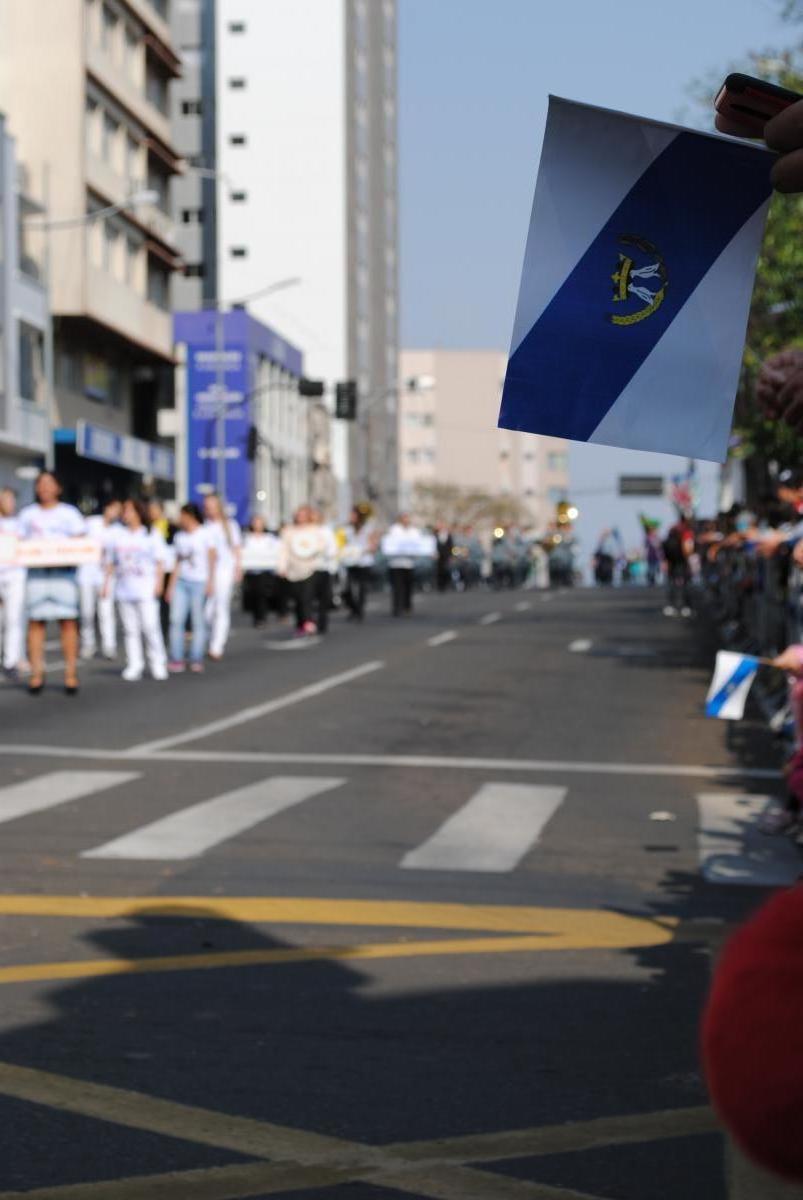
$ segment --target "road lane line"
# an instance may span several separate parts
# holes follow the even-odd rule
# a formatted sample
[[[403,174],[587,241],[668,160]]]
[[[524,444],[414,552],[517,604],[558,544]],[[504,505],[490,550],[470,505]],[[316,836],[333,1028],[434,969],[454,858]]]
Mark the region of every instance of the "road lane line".
[[[485,615],[479,619],[478,624],[482,626],[487,626],[495,623],[502,619],[502,614],[499,612],[492,612]]]
[[[14,745],[0,745],[0,755],[19,758],[37,758],[78,759],[94,761],[164,763],[178,762],[199,763],[418,769],[432,769],[534,773],[612,775],[723,780],[751,780],[776,781],[781,778],[781,772],[773,768],[742,767],[737,765],[634,763],[562,760],[519,759],[425,755],[403,755],[238,751],[220,751],[150,750],[148,746],[118,749],[18,743]]]
[[[515,604],[514,608],[516,612],[525,612],[530,610],[531,606],[530,601],[521,601]]]
[[[458,635],[456,631],[448,630],[433,636],[427,639],[427,645],[431,647],[437,647],[457,639]]]
[[[280,776],[255,783],[188,807],[99,846],[83,852],[81,857],[88,858],[138,860],[184,860],[196,857],[274,816],[307,800],[344,785],[345,780],[288,776]]]
[[[404,869],[501,873],[513,870],[538,840],[547,823],[554,815],[566,796],[565,788],[489,782],[480,787],[471,800],[445,822],[434,835],[417,848],[404,856],[400,865]]]
[[[352,669],[333,675],[269,701],[240,710],[227,717],[189,729],[183,733],[130,747],[128,753],[134,757],[168,749],[188,742],[210,737],[245,723],[253,721],[313,698],[384,668],[385,662],[377,660],[364,663]]]
[[[76,771],[64,770],[50,773],[19,783],[0,788],[0,823],[5,823],[29,815],[51,809],[66,803],[127,782],[140,778],[140,772],[122,771]]]
[[[569,644],[568,650],[573,653],[587,653],[592,648],[593,642],[589,639],[576,639]]]
[[[790,886],[803,874],[803,856],[794,842],[782,836],[768,836],[761,833],[757,826],[758,819],[770,803],[770,797],[738,793],[702,793],[697,796],[700,818],[698,833],[698,850],[701,872],[706,882],[714,884],[766,887]]]

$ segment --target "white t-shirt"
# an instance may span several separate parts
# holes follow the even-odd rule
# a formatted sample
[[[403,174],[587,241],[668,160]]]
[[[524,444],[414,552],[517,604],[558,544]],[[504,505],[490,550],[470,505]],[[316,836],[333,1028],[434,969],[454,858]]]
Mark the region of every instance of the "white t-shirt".
[[[217,563],[216,570],[219,574],[232,573],[235,568],[235,550],[242,545],[242,534],[239,526],[236,521],[229,519],[228,524],[229,537],[227,537],[222,521],[209,521],[204,525],[204,529],[217,553]]]
[[[116,535],[109,549],[109,557],[114,569],[115,593],[118,601],[135,602],[154,599],[158,567],[165,564],[167,557],[167,548],[163,538],[158,532],[141,527],[136,530],[123,527],[116,530]]]
[[[0,534],[15,536],[19,536],[19,520],[18,516],[8,516],[6,517],[0,517]],[[24,573],[23,567],[5,565],[0,565],[0,577],[9,578],[12,572],[17,573]]]
[[[200,526],[192,532],[180,531],[175,535],[173,543],[178,578],[195,583],[204,583],[208,582],[209,548],[216,548],[214,542],[210,537],[208,527]]]
[[[102,515],[98,514],[85,518],[85,531],[92,541],[96,543],[100,549],[101,557],[99,563],[91,563],[81,564],[78,569],[78,576],[81,583],[94,583],[100,586],[103,581],[105,570],[115,540],[123,526],[116,522],[107,525]]]
[[[45,508],[36,503],[22,509],[18,518],[18,536],[22,539],[58,539],[86,535],[86,522],[79,510],[71,505],[60,502],[50,508]]]

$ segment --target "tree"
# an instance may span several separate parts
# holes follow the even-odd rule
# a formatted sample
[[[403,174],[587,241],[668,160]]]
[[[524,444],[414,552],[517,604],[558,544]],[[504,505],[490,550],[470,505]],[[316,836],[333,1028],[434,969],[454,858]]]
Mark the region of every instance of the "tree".
[[[432,525],[437,521],[443,521],[451,527],[466,525],[490,526],[514,524],[530,524],[531,518],[524,505],[518,498],[510,496],[494,496],[481,489],[462,488],[456,485],[447,483],[418,481],[414,488],[414,507],[416,514],[424,523]]]

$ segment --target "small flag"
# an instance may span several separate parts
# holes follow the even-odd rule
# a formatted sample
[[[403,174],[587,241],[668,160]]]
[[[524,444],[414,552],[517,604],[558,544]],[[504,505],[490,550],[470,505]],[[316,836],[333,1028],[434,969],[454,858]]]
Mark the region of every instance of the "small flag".
[[[717,653],[714,675],[706,701],[706,716],[724,719],[737,720],[742,718],[748,694],[760,664],[756,657],[725,651],[721,651]]]
[[[756,264],[770,195],[771,155],[757,146],[550,97],[549,113],[533,206],[499,421],[500,427],[594,443],[662,452],[721,462],[726,456]]]

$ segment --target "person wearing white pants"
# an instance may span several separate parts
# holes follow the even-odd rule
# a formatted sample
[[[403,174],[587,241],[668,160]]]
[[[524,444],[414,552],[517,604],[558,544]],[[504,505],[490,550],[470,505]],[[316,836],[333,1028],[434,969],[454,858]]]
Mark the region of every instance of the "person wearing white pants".
[[[163,589],[167,548],[160,534],[150,529],[146,506],[140,501],[126,500],[122,509],[123,526],[108,546],[106,574],[104,593],[109,594],[114,584],[124,638],[126,665],[121,677],[130,683],[142,679],[146,660],[153,679],[161,681],[167,679],[167,659],[160,618],[159,597]]]
[[[16,678],[24,656],[25,609],[25,595],[26,573],[24,568],[15,566],[0,567],[0,665],[8,678]],[[0,492],[0,533],[17,535],[18,523],[16,515],[16,496],[12,488],[2,488]]]
[[[232,595],[235,584],[242,580],[242,566],[241,555],[242,535],[238,524],[226,516],[221,499],[215,492],[206,496],[204,500],[205,527],[216,552],[216,563],[212,592],[206,604],[206,620],[210,632],[208,653],[212,660],[222,659],[230,632]]]
[[[119,501],[113,499],[104,505],[102,514],[87,518],[86,525],[90,538],[100,546],[101,560],[96,564],[84,564],[79,567],[78,580],[80,599],[80,630],[81,658],[89,659],[95,656],[96,648],[95,615],[100,633],[101,653],[105,659],[114,659],[117,652],[117,633],[113,591],[105,587],[105,563],[109,545],[118,531],[121,506]]]

